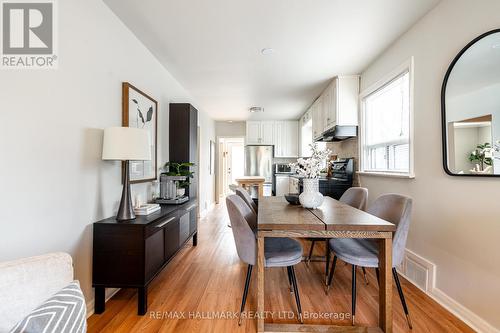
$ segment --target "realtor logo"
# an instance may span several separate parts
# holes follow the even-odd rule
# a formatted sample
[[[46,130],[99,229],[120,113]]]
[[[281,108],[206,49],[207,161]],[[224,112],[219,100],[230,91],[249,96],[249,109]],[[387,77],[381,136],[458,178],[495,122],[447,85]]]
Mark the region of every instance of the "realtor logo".
[[[54,52],[54,34],[55,28],[54,3],[50,1],[28,2],[2,1],[2,55],[1,68],[55,68],[57,57]]]

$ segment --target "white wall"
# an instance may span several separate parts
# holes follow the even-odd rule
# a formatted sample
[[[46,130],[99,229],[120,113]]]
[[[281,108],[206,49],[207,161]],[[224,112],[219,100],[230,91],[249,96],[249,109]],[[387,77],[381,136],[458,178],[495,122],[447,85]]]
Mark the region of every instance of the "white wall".
[[[213,173],[210,175],[210,141],[216,142],[215,125],[215,121],[209,117],[207,113],[200,113],[199,116],[200,138],[200,154],[199,169],[200,173],[199,178],[201,190],[199,194],[200,213],[203,215],[215,204],[215,176],[216,172],[215,165],[213,167]]]
[[[216,135],[219,137],[244,137],[246,134],[246,122],[243,121],[239,122],[232,122],[230,123],[226,121],[217,121],[215,122],[216,130]]]
[[[450,153],[450,158],[455,158],[455,167],[450,169],[453,172],[457,173],[461,171],[468,173],[469,170],[475,167],[476,162],[470,162],[468,158],[471,152],[475,150],[478,144],[482,144],[486,142],[491,142],[491,127],[472,127],[454,128],[454,157]]]
[[[368,87],[393,69],[413,56],[415,60],[414,92],[415,122],[415,170],[416,178],[412,180],[367,176],[361,177],[361,183],[369,188],[371,200],[382,193],[395,192],[411,195],[414,199],[414,213],[407,247],[437,265],[437,276],[436,287],[457,302],[471,311],[468,318],[483,329],[500,328],[500,321],[498,301],[500,297],[500,212],[497,204],[500,193],[500,179],[459,178],[447,176],[442,168],[440,93],[444,75],[451,61],[468,42],[482,33],[500,27],[500,1],[494,0],[471,1],[467,0],[443,0],[440,4],[383,53],[380,57],[365,70],[362,76],[362,90]],[[484,320],[475,318],[473,312]]]
[[[55,251],[69,252],[73,256],[76,276],[80,281],[88,302],[93,299],[91,284],[92,222],[114,215],[118,207],[121,191],[119,162],[101,161],[102,128],[121,125],[121,82],[127,80],[159,101],[158,136],[159,167],[168,160],[168,103],[173,102],[193,102],[188,93],[100,0],[58,0],[59,31],[59,70],[13,70],[0,72],[0,98],[1,102],[0,145],[2,160],[0,164],[0,209],[1,213],[0,261]],[[215,139],[214,122],[201,111],[200,120],[202,139],[201,156],[202,202],[213,201],[213,178],[205,178],[207,147],[205,143]],[[148,185],[141,184],[132,186],[133,192],[149,196]]]

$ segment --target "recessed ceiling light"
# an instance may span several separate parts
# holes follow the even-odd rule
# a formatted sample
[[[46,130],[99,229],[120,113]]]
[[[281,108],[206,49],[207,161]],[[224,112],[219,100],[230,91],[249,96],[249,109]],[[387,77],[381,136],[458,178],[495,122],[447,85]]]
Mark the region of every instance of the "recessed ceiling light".
[[[229,120],[226,122],[230,123],[233,123],[233,120]]]
[[[270,55],[276,52],[275,51],[275,50],[271,48],[264,48],[261,50],[261,54],[264,55]]]
[[[249,110],[251,113],[264,112],[264,108],[256,106],[253,106],[252,108],[251,106]]]

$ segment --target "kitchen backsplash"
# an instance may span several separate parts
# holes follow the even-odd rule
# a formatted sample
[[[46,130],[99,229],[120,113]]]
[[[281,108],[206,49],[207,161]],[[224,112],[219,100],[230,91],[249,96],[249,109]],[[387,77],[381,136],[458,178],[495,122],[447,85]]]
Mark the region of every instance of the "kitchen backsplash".
[[[273,164],[278,164],[276,163],[283,164],[293,163],[297,161],[297,158],[273,158]]]
[[[353,179],[353,186],[359,186],[360,182],[359,181],[359,176],[357,172],[359,169],[359,159],[358,138],[356,137],[342,141],[338,142],[328,142],[327,147],[336,155],[340,158],[354,157],[354,169],[355,171]]]

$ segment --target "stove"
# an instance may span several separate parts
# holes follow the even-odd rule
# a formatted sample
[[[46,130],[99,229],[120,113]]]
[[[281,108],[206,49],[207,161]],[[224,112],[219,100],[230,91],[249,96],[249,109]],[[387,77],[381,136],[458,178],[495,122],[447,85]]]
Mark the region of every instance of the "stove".
[[[323,195],[331,197],[338,200],[348,188],[352,187],[353,182],[354,170],[354,158],[344,158],[335,160],[333,163],[332,166],[332,177],[319,177],[319,190]],[[302,182],[299,176],[299,192],[301,193],[303,189]]]
[[[336,160],[332,164],[332,177],[329,178],[335,182],[344,183],[348,183],[352,186],[354,171],[354,158],[344,158]]]

